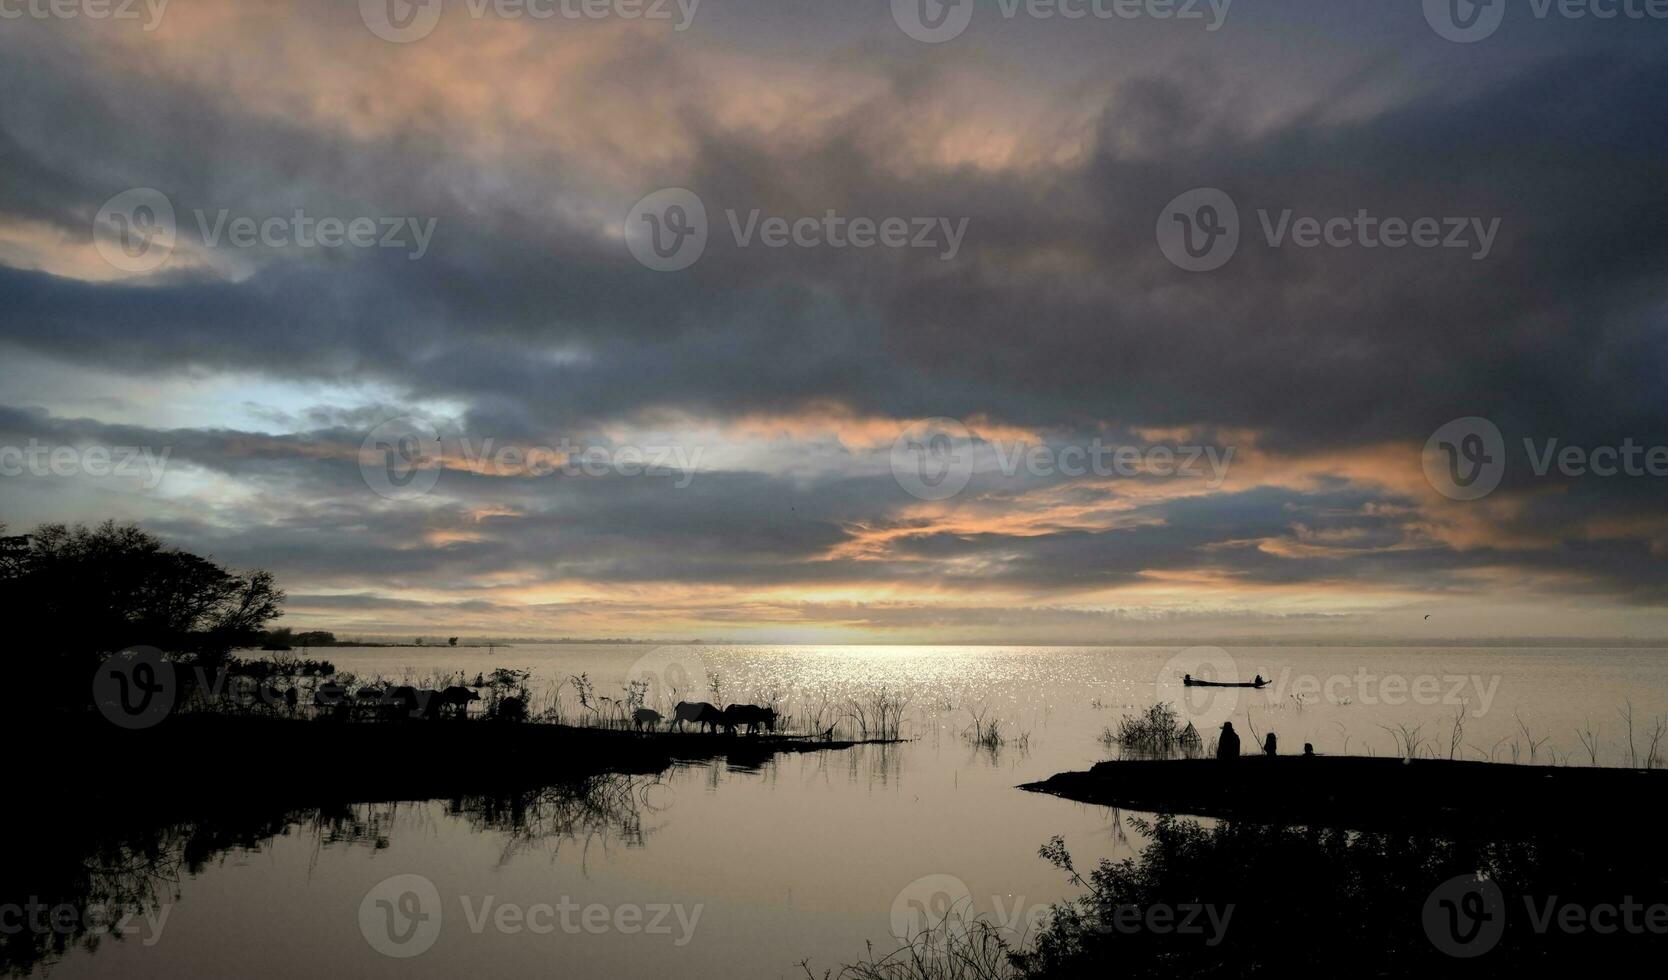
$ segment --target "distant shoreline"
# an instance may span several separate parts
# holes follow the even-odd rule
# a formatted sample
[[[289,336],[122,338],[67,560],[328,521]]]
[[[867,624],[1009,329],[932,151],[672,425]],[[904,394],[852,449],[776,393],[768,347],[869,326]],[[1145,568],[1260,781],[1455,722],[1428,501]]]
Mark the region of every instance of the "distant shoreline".
[[[456,645],[375,640],[341,641],[327,645],[296,646],[290,651],[341,648],[401,648],[446,650],[539,645],[614,646],[738,646],[817,647],[1022,647],[1060,649],[1114,647],[1148,648],[1204,646],[1260,648],[1287,647],[1389,648],[1394,647],[1452,648],[1627,649],[1668,649],[1668,638],[1626,638],[1616,639],[1580,637],[1490,638],[1357,638],[1335,639],[1295,638],[1164,638],[1090,643],[1045,642],[1010,640],[954,640],[899,642],[865,641],[824,642],[753,640],[695,640],[535,638],[461,642]]]

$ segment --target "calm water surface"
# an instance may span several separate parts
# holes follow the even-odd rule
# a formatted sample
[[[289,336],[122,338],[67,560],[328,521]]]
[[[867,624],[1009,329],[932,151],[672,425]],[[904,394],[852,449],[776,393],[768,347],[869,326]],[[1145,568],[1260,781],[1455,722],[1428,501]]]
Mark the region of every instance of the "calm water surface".
[[[1253,734],[1276,731],[1284,751],[1396,755],[1410,740],[1425,754],[1472,758],[1590,764],[1579,730],[1592,730],[1600,765],[1628,764],[1623,708],[1632,700],[1635,758],[1642,765],[1656,719],[1668,714],[1668,674],[1661,651],[1581,649],[1240,648],[1221,653],[1173,648],[689,647],[525,645],[486,649],[338,648],[323,652],[342,672],[405,681],[509,667],[533,669],[536,705],[559,704],[568,721],[583,715],[569,677],[584,673],[598,694],[619,698],[628,678],[650,681],[649,704],[663,707],[675,699],[778,702],[804,725],[851,727],[850,704],[871,705],[878,691],[903,695],[903,744],[779,757],[755,770],[715,763],[680,766],[657,780],[621,780],[596,799],[489,817],[439,800],[353,808],[351,827],[304,819],[257,848],[231,850],[167,888],[175,897],[158,940],[148,947],[140,936],[72,952],[50,968],[54,976],[302,975],[499,975],[757,977],[801,976],[800,960],[820,971],[893,944],[894,923],[955,898],[962,909],[1025,929],[1030,918],[1074,891],[1036,852],[1051,836],[1063,834],[1080,867],[1140,847],[1119,813],[1014,790],[1013,786],[1110,757],[1099,737],[1106,727],[1160,699],[1175,703],[1211,737],[1222,719],[1231,717],[1250,751]],[[439,895],[438,934],[424,954],[407,960],[380,954],[363,935],[359,911],[368,891],[395,875],[421,875]],[[504,906],[576,906],[543,934],[472,918]],[[1260,674],[1274,682],[1262,691],[1188,692],[1178,682],[1183,672]],[[974,747],[962,735],[976,715],[999,720],[1012,741],[996,750]],[[654,935],[639,931],[625,906],[663,919]]]

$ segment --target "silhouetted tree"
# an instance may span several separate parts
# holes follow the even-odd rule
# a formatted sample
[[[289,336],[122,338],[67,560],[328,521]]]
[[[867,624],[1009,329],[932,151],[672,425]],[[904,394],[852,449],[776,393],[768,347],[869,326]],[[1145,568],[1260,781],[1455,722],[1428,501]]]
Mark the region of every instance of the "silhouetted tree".
[[[6,590],[34,622],[45,624],[51,639],[47,660],[65,671],[78,696],[94,663],[105,654],[136,645],[151,645],[173,654],[190,655],[204,664],[219,664],[233,647],[253,643],[267,622],[280,616],[285,596],[266,570],[237,575],[209,559],[171,547],[139,527],[107,521],[97,526],[50,524],[37,528],[20,551],[8,550]]]

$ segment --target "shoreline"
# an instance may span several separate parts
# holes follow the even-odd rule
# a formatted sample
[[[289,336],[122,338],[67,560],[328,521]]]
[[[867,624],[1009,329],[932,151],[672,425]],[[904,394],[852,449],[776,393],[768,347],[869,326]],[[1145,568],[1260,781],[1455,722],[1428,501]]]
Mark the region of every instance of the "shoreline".
[[[1246,756],[1228,763],[1212,759],[1105,761],[1086,771],[1067,771],[1017,788],[1089,804],[1220,819],[1367,830],[1437,829],[1470,834],[1553,829],[1590,816],[1602,805],[1609,820],[1630,823],[1659,822],[1668,796],[1668,770],[1528,765],[1476,761],[1350,756]]]

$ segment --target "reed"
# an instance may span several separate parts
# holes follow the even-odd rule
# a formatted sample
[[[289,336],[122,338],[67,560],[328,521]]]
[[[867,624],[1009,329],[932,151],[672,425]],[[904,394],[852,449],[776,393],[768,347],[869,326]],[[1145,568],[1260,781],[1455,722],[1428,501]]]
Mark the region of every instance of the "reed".
[[[1191,723],[1181,724],[1173,707],[1168,702],[1159,702],[1140,715],[1124,715],[1115,729],[1104,729],[1101,740],[1109,747],[1116,746],[1154,751],[1166,751],[1178,748],[1195,748],[1201,745],[1201,736]]]
[[[900,737],[903,711],[908,701],[903,692],[892,692],[883,686],[878,691],[872,692],[864,699],[850,699],[847,705],[847,717],[853,724],[858,734],[865,738],[895,739]]]
[[[982,707],[976,710],[969,707],[971,722],[962,732],[963,738],[973,745],[993,752],[1007,746],[1026,748],[1029,743],[1029,732],[1011,732],[1003,729],[1003,722],[998,718],[987,719],[988,707]]]
[[[820,980],[1016,980],[1023,975],[1013,961],[1014,948],[1003,938],[999,927],[982,919],[961,919],[953,916],[915,936],[892,952],[876,955],[873,944],[868,944],[866,958],[835,971],[824,971]],[[800,964],[807,980],[819,980],[806,960]]]

